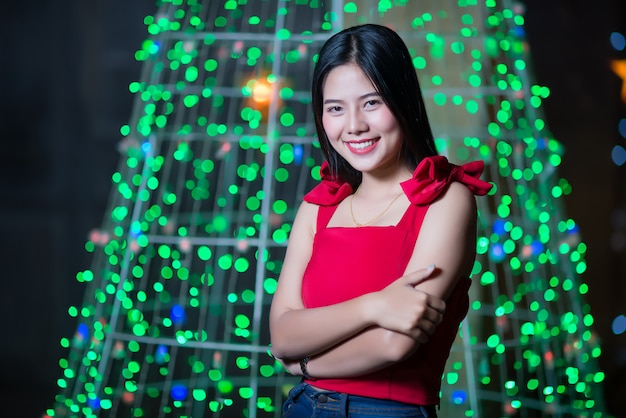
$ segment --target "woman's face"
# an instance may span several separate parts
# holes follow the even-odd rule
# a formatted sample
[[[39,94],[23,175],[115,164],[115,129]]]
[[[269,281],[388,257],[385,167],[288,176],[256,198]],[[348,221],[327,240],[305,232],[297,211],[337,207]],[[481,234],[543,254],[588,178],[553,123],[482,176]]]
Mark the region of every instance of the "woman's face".
[[[335,68],[327,75],[323,88],[323,98],[322,121],[325,132],[333,148],[356,170],[366,172],[396,168],[403,159],[398,157],[402,146],[402,132],[397,120],[382,99],[371,82],[359,67],[353,64],[347,64]]]

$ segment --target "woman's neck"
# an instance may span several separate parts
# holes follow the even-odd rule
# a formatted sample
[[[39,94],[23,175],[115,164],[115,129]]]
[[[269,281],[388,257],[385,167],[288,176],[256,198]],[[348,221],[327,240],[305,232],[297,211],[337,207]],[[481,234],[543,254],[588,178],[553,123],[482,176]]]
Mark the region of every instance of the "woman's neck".
[[[406,166],[398,166],[396,169],[383,172],[379,171],[375,172],[363,172],[361,184],[359,185],[360,195],[366,197],[370,195],[380,197],[388,194],[392,195],[398,193],[401,189],[400,183],[411,178],[412,173]]]

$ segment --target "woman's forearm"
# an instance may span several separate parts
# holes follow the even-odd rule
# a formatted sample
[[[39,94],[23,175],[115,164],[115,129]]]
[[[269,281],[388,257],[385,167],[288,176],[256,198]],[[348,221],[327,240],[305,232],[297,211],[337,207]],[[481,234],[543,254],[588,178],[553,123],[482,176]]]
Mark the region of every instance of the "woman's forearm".
[[[440,299],[414,289],[413,286],[433,273],[434,266],[407,274],[380,291],[369,293],[347,301],[333,305],[317,308],[288,309],[276,304],[270,314],[270,323],[272,338],[272,352],[276,357],[284,359],[296,359],[316,355],[340,347],[343,342],[351,341],[345,349],[347,358],[352,346],[364,342],[364,348],[372,349],[383,341],[389,341],[381,348],[382,362],[401,357],[413,347],[413,341],[419,341],[432,333],[442,317],[446,304]]]
[[[396,363],[407,357],[419,347],[420,343],[407,335],[377,327],[372,327],[345,341],[329,350],[310,358],[307,365],[309,375],[315,378],[349,378],[371,373]]]
[[[373,295],[363,295],[363,296],[338,304],[319,308],[307,309],[295,309],[284,312],[272,321],[272,352],[275,357],[282,358],[297,359],[317,354],[323,352],[360,332],[374,324],[367,310]]]

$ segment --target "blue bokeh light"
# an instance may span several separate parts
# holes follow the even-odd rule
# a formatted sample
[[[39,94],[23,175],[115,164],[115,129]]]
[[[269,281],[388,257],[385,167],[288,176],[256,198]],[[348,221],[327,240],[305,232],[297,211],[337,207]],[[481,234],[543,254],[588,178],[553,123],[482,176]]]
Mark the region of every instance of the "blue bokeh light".
[[[626,316],[624,315],[619,315],[613,320],[612,325],[612,330],[614,334],[618,335],[623,334],[626,330]]]
[[[621,51],[625,49],[626,45],[626,39],[623,34],[622,34],[618,32],[612,32],[610,36],[610,40],[611,44],[616,50]]]

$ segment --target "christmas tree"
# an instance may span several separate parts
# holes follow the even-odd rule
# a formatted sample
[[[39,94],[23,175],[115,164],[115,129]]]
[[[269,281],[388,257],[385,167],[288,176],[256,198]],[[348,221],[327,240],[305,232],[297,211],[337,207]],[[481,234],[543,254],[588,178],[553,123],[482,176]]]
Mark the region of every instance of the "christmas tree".
[[[134,56],[144,64],[140,80],[128,86],[137,97],[129,123],[121,128],[120,165],[112,177],[112,191],[103,225],[91,234],[85,248],[94,254],[91,268],[76,275],[86,285],[83,305],[68,310],[77,322],[76,334],[61,341],[69,354],[60,361],[63,371],[56,400],[46,416],[125,417],[278,416],[286,393],[295,382],[269,354],[268,309],[276,286],[294,213],[303,195],[317,183],[322,160],[311,114],[309,85],[317,51],[331,34],[347,26],[369,22],[392,26],[406,41],[421,81],[439,151],[457,164],[480,158],[487,163],[485,178],[496,184],[490,196],[479,199],[478,257],[473,269],[470,311],[460,330],[443,377],[441,416],[604,417],[601,387],[604,376],[595,364],[601,348],[592,330],[593,317],[584,299],[585,244],[580,240],[577,224],[566,216],[560,198],[572,189],[557,173],[564,149],[549,131],[540,108],[550,89],[534,84],[523,27],[523,9],[507,1],[367,0],[353,2],[310,0],[161,1],[157,13],[144,19],[149,35]]]

